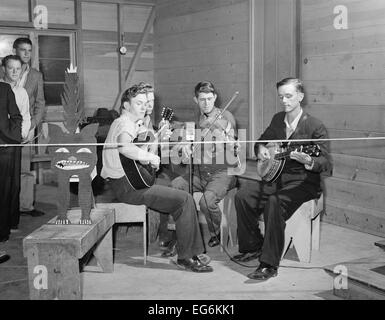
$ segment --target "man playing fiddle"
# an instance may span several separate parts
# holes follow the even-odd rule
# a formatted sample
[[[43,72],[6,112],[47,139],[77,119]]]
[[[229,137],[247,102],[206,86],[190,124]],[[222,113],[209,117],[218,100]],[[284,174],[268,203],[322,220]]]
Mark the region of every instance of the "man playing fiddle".
[[[220,141],[229,141],[234,142],[234,134],[236,127],[236,122],[231,112],[215,107],[215,103],[217,98],[217,94],[213,84],[207,81],[197,83],[195,90],[194,101],[199,108],[200,114],[198,128],[201,129],[201,137],[205,137],[205,141],[217,140],[220,143],[206,144],[198,144],[199,152],[193,152],[194,162],[192,183],[194,192],[198,191],[204,193],[199,202],[200,209],[205,215],[210,233],[212,235],[208,242],[209,247],[213,247],[219,245],[221,216],[222,214],[218,204],[226,195],[228,191],[235,187],[236,183],[236,177],[228,173],[229,165],[226,160],[226,144]],[[172,180],[172,187],[179,189],[185,190],[189,189],[188,177],[182,176]],[[189,157],[192,151],[190,147],[184,146],[183,151],[186,157]],[[231,143],[232,147],[235,143]]]

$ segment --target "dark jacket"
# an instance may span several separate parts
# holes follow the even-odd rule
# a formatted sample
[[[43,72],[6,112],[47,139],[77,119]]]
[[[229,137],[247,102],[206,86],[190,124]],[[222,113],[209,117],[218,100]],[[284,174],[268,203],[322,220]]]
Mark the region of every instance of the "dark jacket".
[[[31,128],[39,125],[42,121],[45,115],[46,110],[45,105],[43,76],[41,72],[31,67],[27,76],[26,82],[24,86],[28,94],[29,98],[30,107],[31,123]]]
[[[318,185],[320,181],[320,172],[330,176],[332,169],[332,163],[329,151],[330,150],[328,141],[318,141],[314,143],[319,145],[321,152],[319,157],[313,157],[314,163],[312,170],[307,170],[304,165],[294,160],[287,158],[283,172],[283,174],[288,174],[301,180],[312,182]],[[297,127],[294,133],[289,138],[289,140],[310,139],[328,139],[328,134],[326,128],[320,120],[308,114],[304,111],[300,119]],[[286,140],[286,126],[284,120],[286,112],[281,112],[276,114],[275,114],[269,126],[261,136],[259,140]],[[257,142],[254,147],[255,154],[258,155],[259,143]],[[310,144],[308,141],[303,143],[296,143],[299,144]]]
[[[0,144],[16,144],[21,142],[21,129],[22,117],[16,104],[15,97],[10,85],[4,82],[0,82]]]

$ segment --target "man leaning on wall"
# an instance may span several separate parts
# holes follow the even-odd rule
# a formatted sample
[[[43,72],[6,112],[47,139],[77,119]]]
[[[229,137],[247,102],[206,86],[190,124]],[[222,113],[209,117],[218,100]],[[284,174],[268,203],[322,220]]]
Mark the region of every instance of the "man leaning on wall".
[[[28,94],[30,106],[31,124],[31,128],[29,133],[28,140],[36,143],[35,136],[41,124],[46,110],[43,86],[43,74],[36,69],[30,66],[32,50],[32,41],[28,38],[17,38],[13,44],[13,52],[21,58],[23,62],[22,71],[18,85],[25,88]],[[21,183],[20,202],[20,215],[29,215],[34,217],[44,215],[44,213],[34,208],[34,177],[31,172],[30,168],[31,164],[32,146],[27,146],[22,149]]]

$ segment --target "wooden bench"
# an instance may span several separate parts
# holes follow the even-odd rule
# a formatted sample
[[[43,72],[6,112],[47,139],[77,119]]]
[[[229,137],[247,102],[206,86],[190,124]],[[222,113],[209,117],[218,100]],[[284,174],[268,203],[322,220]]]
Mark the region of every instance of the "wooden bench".
[[[311,258],[311,252],[314,250],[319,250],[320,246],[320,222],[321,214],[324,208],[323,201],[323,195],[318,199],[311,200],[302,204],[301,206],[286,223],[285,234],[285,250],[283,254],[288,250],[291,241],[295,248],[300,262],[310,262]]]
[[[54,299],[67,300],[82,299],[82,287],[80,274],[79,261],[82,258],[92,249],[96,259],[103,272],[109,273],[113,272],[112,227],[115,221],[114,213],[114,209],[92,209],[91,213],[92,225],[77,225],[81,214],[80,209],[74,209],[69,211],[68,216],[73,225],[58,225],[54,224],[56,217],[45,224],[23,239],[23,246],[24,256],[28,261],[28,275],[29,281],[30,299],[34,300],[41,299],[47,300]]]
[[[291,246],[295,247],[299,261],[309,263],[311,259],[311,254],[313,250],[319,250],[320,242],[320,217],[323,210],[323,195],[320,199],[316,199],[308,201],[302,204],[290,218],[290,219],[286,221],[284,250],[282,256],[282,260],[285,255]],[[264,233],[264,228],[263,215],[261,215],[260,226],[262,233]]]
[[[147,258],[147,207],[144,205],[132,205],[124,203],[96,203],[96,208],[100,209],[102,208],[111,209],[115,209],[115,223],[134,223],[138,222],[143,224],[143,250],[144,264],[146,264]]]

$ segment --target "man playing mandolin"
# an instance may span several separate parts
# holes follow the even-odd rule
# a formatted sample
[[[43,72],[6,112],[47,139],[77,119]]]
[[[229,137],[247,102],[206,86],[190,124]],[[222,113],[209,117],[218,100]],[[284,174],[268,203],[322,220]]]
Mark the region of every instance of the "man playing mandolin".
[[[311,143],[307,141],[289,144],[289,153],[278,142],[284,140],[328,139],[326,128],[322,122],[306,113],[301,106],[304,96],[304,90],[302,82],[298,79],[292,78],[286,78],[277,83],[278,96],[285,111],[275,114],[269,126],[258,140],[277,140],[277,144],[271,143],[257,142],[254,148],[258,161],[259,167],[269,168],[271,161],[283,161],[283,165],[273,179],[266,170],[260,171],[262,180],[239,190],[235,197],[235,205],[237,213],[239,252],[233,259],[240,262],[245,262],[259,258],[260,264],[256,270],[247,276],[252,279],[263,280],[276,276],[280,261],[284,248],[284,237],[285,223],[303,203],[321,196],[321,172],[331,172],[332,165],[329,155],[329,147],[326,141],[317,141],[317,152],[312,156],[305,152]],[[259,228],[259,216],[264,213],[265,233],[263,238]],[[288,155],[286,161],[280,160],[283,153]],[[294,145],[298,146],[290,149]]]
[[[135,205],[145,205],[149,208],[160,212],[172,215],[176,225],[177,249],[178,257],[176,263],[180,268],[196,272],[210,272],[214,270],[208,265],[210,258],[203,254],[204,248],[198,222],[197,214],[193,198],[188,192],[159,185],[135,189],[127,176],[121,161],[122,157],[148,163],[158,170],[160,163],[160,157],[150,151],[138,147],[134,142],[141,130],[141,125],[146,113],[148,99],[146,86],[134,85],[124,92],[121,99],[120,116],[111,125],[103,151],[103,165],[101,176],[109,181],[111,187],[118,201]]]

